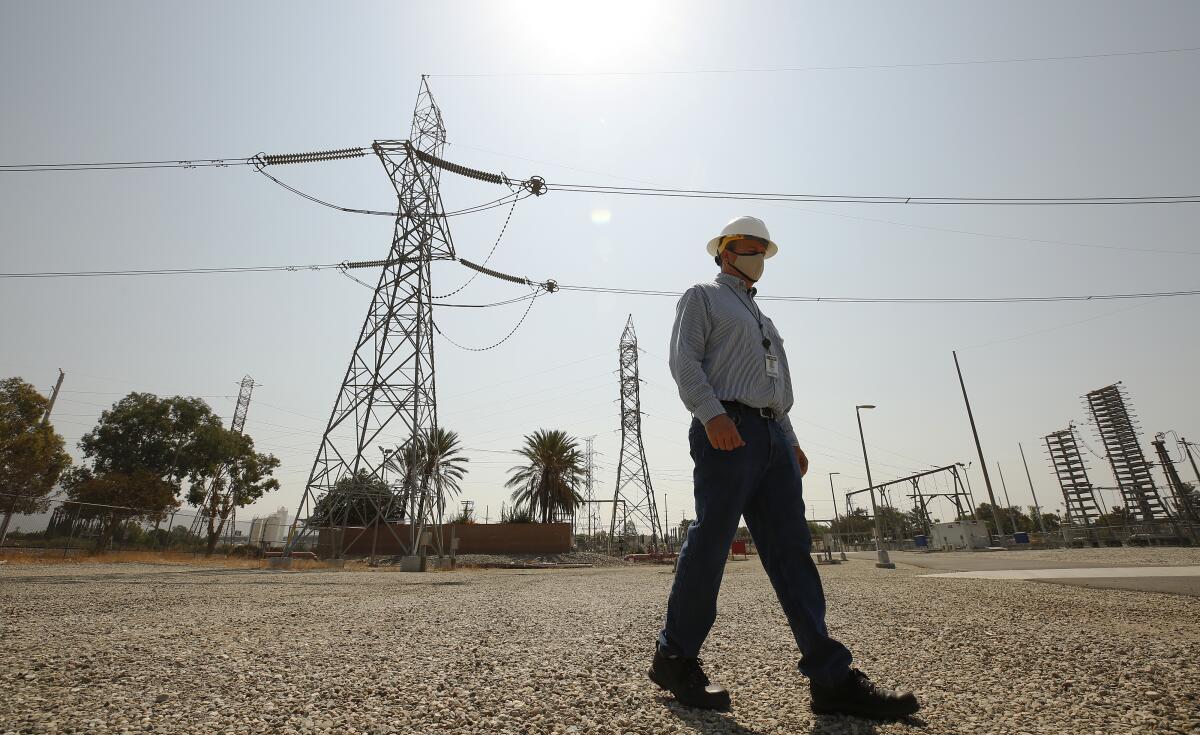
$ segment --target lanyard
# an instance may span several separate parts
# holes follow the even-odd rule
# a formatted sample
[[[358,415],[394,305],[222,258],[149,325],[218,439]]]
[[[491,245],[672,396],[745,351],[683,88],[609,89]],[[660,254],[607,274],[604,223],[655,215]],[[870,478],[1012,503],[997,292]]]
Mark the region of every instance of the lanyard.
[[[724,283],[735,295],[741,304],[743,305],[756,321],[761,334],[763,338],[762,343],[763,347],[769,350],[772,344],[770,339],[766,336],[761,314],[761,310],[752,309],[736,290],[727,283]]]

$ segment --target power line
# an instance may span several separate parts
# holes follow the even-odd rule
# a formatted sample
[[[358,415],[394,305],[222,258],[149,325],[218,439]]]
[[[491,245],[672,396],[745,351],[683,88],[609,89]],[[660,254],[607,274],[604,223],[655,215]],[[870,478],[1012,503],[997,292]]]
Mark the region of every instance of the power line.
[[[0,273],[0,278],[65,278],[170,275],[203,275],[227,273],[248,273],[309,270],[316,271],[343,267],[338,263],[265,266],[190,268],[166,268],[158,269],[94,271],[53,271]]]
[[[124,170],[181,168],[190,169],[214,167],[221,168],[236,166],[255,165],[253,158],[229,158],[215,159],[188,159],[153,161],[75,162],[77,163],[6,164],[0,165],[0,173],[21,173],[67,171]]]
[[[1188,53],[1200,51],[1200,47],[1180,48],[1070,55],[907,63],[790,67],[669,70],[600,71],[594,72],[521,72],[437,74],[431,76],[441,78],[481,78],[526,77],[564,78],[573,77],[650,76],[700,75],[709,74],[757,74],[829,71],[922,68],[1068,61]]]
[[[786,209],[813,215],[937,232],[1029,243],[1037,245],[1050,245],[1160,255],[1177,255],[1200,256],[1198,251],[1158,248],[1139,248],[1054,239],[1027,237],[929,225],[823,210],[785,205]],[[617,175],[607,172],[578,168],[559,163],[524,157],[458,143],[458,147],[498,156],[585,173],[660,187],[664,187],[662,183]]]
[[[618,187],[595,184],[562,183],[549,186],[538,176],[522,182],[512,181],[502,174],[491,174],[434,158],[425,162],[459,174],[489,181],[496,180],[514,189],[505,197],[461,210],[445,213],[445,217],[482,211],[507,204],[511,198],[543,195],[550,187],[562,192],[630,196],[805,203],[832,203],[943,206],[1108,206],[1159,204],[1200,204],[1200,194],[1180,194],[1094,197],[994,197],[820,194],[732,191],[649,187]],[[221,167],[253,165],[257,171],[281,187],[316,204],[349,213],[396,217],[397,212],[346,207],[320,199],[287,184],[262,170],[269,161],[280,159],[279,163],[315,163],[361,155],[362,148],[278,156],[259,155],[241,159],[222,159],[46,164],[18,164],[0,165],[0,173],[67,171]]]
[[[1200,295],[1200,290],[1176,290],[1178,291],[1067,295],[984,297],[859,297],[790,295],[774,296],[766,295],[756,296],[757,300],[788,302],[945,304],[950,303],[1025,303],[1164,298]],[[337,263],[260,266],[97,271],[56,271],[0,273],[0,278],[57,278],[168,275],[202,275],[234,273],[317,271],[353,267],[345,261]],[[655,290],[556,284],[549,280],[546,284],[527,283],[543,288],[552,283],[557,290],[620,295],[678,297],[682,295],[680,291]],[[531,294],[513,299],[490,304],[470,305],[433,304],[439,306],[466,308],[481,308],[513,303],[536,297]],[[385,261],[364,263],[374,265],[386,265]],[[484,273],[492,274],[485,268]]]
[[[757,301],[851,303],[900,303],[923,304],[964,303],[1014,303],[1084,301],[1172,297],[1200,295],[1200,290],[1179,290],[1181,291],[1079,295],[1026,296],[1000,297],[944,297],[922,298],[808,296],[756,296]],[[682,292],[564,285],[559,285],[559,290],[609,294],[678,297]]]
[[[770,202],[869,204],[886,205],[963,206],[1112,206],[1158,204],[1200,204],[1200,194],[1091,197],[972,197],[950,196],[818,194],[732,191],[639,187],[621,187],[590,184],[565,184],[551,183],[548,188],[555,191],[609,195]]]
[[[275,184],[292,193],[315,204],[346,213],[391,217],[392,218],[399,216],[396,211],[376,210],[342,206],[317,197],[282,181],[278,178],[266,172],[262,167],[257,167],[257,171]],[[451,211],[436,216],[449,217],[477,213],[503,206],[510,203],[514,204],[532,194],[524,190],[518,190],[496,199],[459,210]]]
[[[519,319],[509,332],[497,342],[484,347],[471,347],[463,345],[447,336],[442,330],[436,321],[431,322],[435,331],[452,345],[465,351],[476,352],[485,352],[499,347],[512,338],[524,323],[538,297],[543,294],[540,290],[536,290],[528,296],[528,305]],[[449,306],[446,304],[436,304],[432,305]]]

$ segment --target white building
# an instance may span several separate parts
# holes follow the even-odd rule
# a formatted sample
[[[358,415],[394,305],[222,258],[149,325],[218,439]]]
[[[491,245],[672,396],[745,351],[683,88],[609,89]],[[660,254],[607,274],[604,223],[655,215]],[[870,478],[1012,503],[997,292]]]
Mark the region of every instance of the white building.
[[[987,527],[983,522],[975,520],[959,520],[961,521],[934,524],[931,529],[930,540],[930,547],[935,550],[950,549],[983,549],[991,545]]]

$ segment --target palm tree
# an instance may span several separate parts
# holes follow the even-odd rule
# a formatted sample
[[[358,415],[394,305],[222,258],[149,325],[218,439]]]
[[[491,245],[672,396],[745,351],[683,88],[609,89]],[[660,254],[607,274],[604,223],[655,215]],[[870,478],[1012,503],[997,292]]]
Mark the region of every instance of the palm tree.
[[[414,492],[417,488],[426,487],[433,491],[438,519],[444,515],[448,496],[457,496],[461,490],[459,482],[465,477],[467,471],[465,466],[469,459],[463,456],[457,433],[443,428],[439,427],[420,435],[415,443],[407,443],[388,455],[385,465],[398,474],[401,487],[402,508],[418,496]],[[424,497],[420,495],[422,506],[412,511],[415,517],[422,517]]]
[[[525,437],[525,446],[515,451],[527,459],[528,463],[510,468],[511,475],[505,487],[515,488],[512,497],[518,507],[526,509],[535,517],[540,517],[542,523],[549,523],[553,518],[571,516],[582,500],[575,488],[583,481],[584,472],[582,456],[577,447],[576,440],[560,430],[539,430]]]

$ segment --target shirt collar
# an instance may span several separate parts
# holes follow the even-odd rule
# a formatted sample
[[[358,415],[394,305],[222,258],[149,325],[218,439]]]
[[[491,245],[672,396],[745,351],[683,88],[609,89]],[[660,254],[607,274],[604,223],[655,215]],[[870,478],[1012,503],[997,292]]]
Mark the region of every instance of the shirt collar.
[[[717,275],[716,280],[719,283],[725,284],[730,286],[740,293],[745,293],[752,298],[757,294],[757,287],[752,287],[747,290],[744,285],[742,280],[736,276],[722,271]]]

